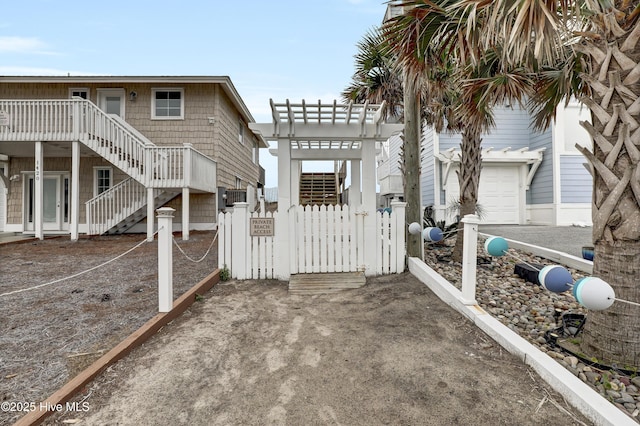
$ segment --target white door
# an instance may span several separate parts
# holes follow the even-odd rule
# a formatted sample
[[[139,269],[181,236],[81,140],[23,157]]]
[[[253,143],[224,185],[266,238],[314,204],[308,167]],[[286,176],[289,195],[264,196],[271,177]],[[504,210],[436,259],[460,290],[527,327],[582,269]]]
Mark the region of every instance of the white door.
[[[98,107],[108,114],[112,114],[117,115],[124,119],[125,117],[125,93],[124,89],[97,89],[98,99]]]
[[[520,224],[520,167],[512,165],[489,164],[485,163],[482,168],[479,185],[478,203],[483,210],[483,216],[480,223],[487,224]],[[446,192],[447,208],[450,201],[459,199],[459,185],[456,172],[452,169],[447,179]]]
[[[69,179],[67,175],[57,174],[55,175],[46,175],[43,179],[43,230],[48,231],[59,231],[68,230],[69,221],[68,200]],[[35,196],[34,175],[26,175],[26,183],[27,187],[25,193],[26,197],[25,202],[25,231],[35,231],[34,221],[35,219]]]

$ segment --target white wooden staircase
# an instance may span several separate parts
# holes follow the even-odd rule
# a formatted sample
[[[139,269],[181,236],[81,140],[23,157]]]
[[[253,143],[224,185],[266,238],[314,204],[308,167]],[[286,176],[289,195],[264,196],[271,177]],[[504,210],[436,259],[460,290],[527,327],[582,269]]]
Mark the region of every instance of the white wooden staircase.
[[[122,232],[146,217],[147,191],[153,188],[156,205],[161,205],[178,195],[183,187],[195,192],[215,193],[216,189],[216,165],[215,161],[194,149],[191,145],[175,146],[156,146],[139,132],[119,117],[107,114],[89,101],[78,98],[68,100],[0,100],[0,109],[3,113],[3,124],[0,128],[0,141],[22,142],[47,141],[79,141],[131,177],[86,202],[88,234],[116,233]]]

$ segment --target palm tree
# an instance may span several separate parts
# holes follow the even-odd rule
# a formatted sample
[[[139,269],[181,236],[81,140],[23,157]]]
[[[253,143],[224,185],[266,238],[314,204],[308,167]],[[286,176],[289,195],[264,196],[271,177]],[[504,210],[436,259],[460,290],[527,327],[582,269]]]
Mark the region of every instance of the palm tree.
[[[441,132],[442,120],[446,116],[447,130],[461,132],[461,164],[457,172],[460,187],[459,210],[460,216],[476,213],[481,166],[481,134],[489,130],[494,124],[493,113],[494,106],[505,102],[518,102],[532,90],[532,81],[526,76],[522,76],[519,70],[502,62],[500,52],[501,46],[497,45],[483,52],[479,50],[478,37],[473,34],[465,33],[458,20],[464,17],[451,15],[449,8],[457,2],[451,0],[429,1],[400,1],[396,4],[405,8],[405,12],[395,18],[385,26],[387,39],[396,52],[399,64],[412,78],[421,80],[426,88],[428,103],[442,107],[430,110],[431,123],[435,123],[435,130]],[[462,261],[463,237],[463,227],[460,223],[452,258],[456,261]],[[479,58],[476,62],[471,58]]]
[[[640,3],[628,0],[542,1],[526,0],[462,0],[452,6],[451,12],[466,15],[465,31],[480,34],[482,46],[486,48],[504,41],[503,60],[513,64],[528,64],[531,71],[541,71],[539,96],[532,100],[537,103],[538,125],[545,125],[561,100],[576,93],[592,114],[592,123],[581,123],[594,140],[593,151],[578,146],[590,165],[594,184],[592,205],[593,241],[595,247],[594,274],[608,282],[615,289],[617,299],[640,302],[640,148]],[[640,310],[633,304],[615,303],[607,311],[591,312],[583,332],[582,351],[603,361],[630,366],[640,366]],[[480,33],[476,24],[484,20],[487,24]],[[558,92],[549,95],[550,88]]]
[[[402,164],[405,199],[407,204],[405,217],[408,223],[415,222],[421,223],[419,182],[420,152],[420,90],[412,80],[407,80],[393,65],[394,59],[379,28],[375,28],[367,33],[358,44],[358,52],[355,57],[356,70],[352,78],[352,82],[342,93],[343,100],[348,101],[362,102],[367,101],[378,103],[386,100],[387,108],[387,116],[404,120],[405,128],[403,136],[402,159]],[[421,256],[421,235],[407,235],[407,252],[409,256]]]

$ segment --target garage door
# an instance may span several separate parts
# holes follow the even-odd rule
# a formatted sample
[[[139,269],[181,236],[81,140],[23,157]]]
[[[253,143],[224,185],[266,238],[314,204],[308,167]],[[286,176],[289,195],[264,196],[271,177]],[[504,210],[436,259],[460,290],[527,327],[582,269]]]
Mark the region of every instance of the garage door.
[[[519,224],[520,212],[520,199],[519,195],[520,187],[520,175],[518,166],[512,166],[484,164],[481,173],[479,188],[479,198],[478,202],[484,210],[484,215],[482,219],[482,223],[487,224]],[[447,180],[446,200],[458,199],[459,195],[459,186],[456,173],[452,170]]]

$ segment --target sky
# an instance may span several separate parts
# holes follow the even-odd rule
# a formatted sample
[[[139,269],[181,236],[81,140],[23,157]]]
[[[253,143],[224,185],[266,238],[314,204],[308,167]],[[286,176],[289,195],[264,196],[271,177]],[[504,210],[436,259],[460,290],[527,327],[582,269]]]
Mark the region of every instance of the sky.
[[[340,100],[340,93],[351,81],[357,44],[367,31],[381,24],[386,8],[385,0],[247,0],[243,1],[221,0],[111,0],[107,2],[84,0],[23,0],[19,1],[4,1],[0,8],[0,75],[52,75],[175,76],[200,75],[229,77],[257,122],[271,122],[269,99],[276,101],[309,102]],[[264,149],[260,153],[260,163],[266,170],[266,187],[277,186],[277,160]]]

